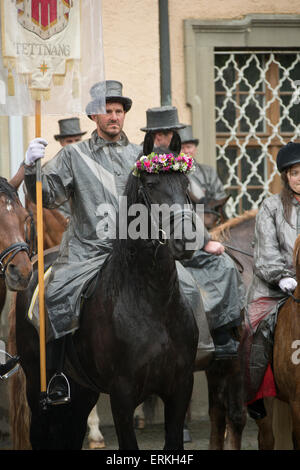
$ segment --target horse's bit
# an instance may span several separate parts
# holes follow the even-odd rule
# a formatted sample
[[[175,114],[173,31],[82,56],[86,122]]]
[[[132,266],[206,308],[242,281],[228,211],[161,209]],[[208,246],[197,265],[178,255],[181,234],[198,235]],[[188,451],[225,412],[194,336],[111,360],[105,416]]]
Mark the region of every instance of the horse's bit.
[[[4,277],[6,269],[7,269],[8,265],[17,254],[21,251],[26,251],[28,255],[29,253],[29,247],[27,243],[23,242],[18,242],[11,245],[0,253],[0,277]],[[9,255],[11,255],[8,260],[4,262],[5,258]]]

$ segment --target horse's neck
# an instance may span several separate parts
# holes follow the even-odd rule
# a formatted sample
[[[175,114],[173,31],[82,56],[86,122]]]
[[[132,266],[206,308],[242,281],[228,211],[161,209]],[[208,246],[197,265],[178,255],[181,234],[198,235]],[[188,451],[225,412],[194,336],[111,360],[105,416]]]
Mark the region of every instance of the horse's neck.
[[[149,278],[153,285],[155,283],[159,284],[163,281],[166,283],[174,283],[177,272],[175,262],[169,251],[167,247],[158,245],[158,246],[148,246],[141,247],[137,252],[136,266],[137,266],[141,273],[145,278]]]
[[[148,241],[141,240],[128,244],[126,250],[128,258],[126,263],[122,263],[122,259],[118,260],[120,264],[119,268],[123,270],[125,265],[127,265],[126,274],[123,274],[127,281],[131,283],[134,282],[150,295],[159,295],[163,297],[171,295],[176,287],[178,280],[177,275],[177,271],[174,258],[172,257],[168,248],[163,245],[155,245]]]

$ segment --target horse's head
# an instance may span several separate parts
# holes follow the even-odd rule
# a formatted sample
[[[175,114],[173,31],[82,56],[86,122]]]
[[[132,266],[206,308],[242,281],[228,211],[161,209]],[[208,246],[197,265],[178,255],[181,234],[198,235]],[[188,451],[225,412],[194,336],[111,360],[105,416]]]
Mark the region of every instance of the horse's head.
[[[195,222],[195,216],[187,194],[188,185],[189,181],[184,171],[175,171],[171,169],[166,171],[162,170],[156,171],[139,171],[137,176],[131,176],[129,180],[131,185],[135,184],[136,200],[130,199],[128,204],[137,203],[143,204],[147,209],[148,219],[147,223],[148,227],[147,235],[154,245],[158,247],[167,246],[175,259],[179,259],[190,258],[197,247],[197,242]],[[169,149],[154,149],[158,159],[170,154],[177,158],[180,152],[181,145],[180,138],[177,133],[174,133]],[[154,148],[152,134],[146,134],[144,145],[143,154],[149,156]]]
[[[31,278],[32,272],[32,265],[29,256],[29,247],[25,240],[25,235],[26,225],[29,215],[20,202],[15,188],[9,184],[5,178],[0,177],[0,276],[5,278],[7,287],[13,291],[17,291],[26,289]]]
[[[218,225],[223,223],[228,219],[224,210],[224,207],[228,200],[231,196],[230,195],[218,200],[214,199],[207,198],[203,198],[199,200],[199,204],[204,204],[204,222],[205,226],[209,231]]]

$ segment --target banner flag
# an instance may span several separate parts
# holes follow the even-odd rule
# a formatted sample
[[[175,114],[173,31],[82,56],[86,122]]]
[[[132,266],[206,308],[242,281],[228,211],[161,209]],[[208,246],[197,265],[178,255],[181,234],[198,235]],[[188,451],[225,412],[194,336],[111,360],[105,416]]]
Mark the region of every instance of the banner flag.
[[[42,115],[57,114],[85,114],[85,108],[90,100],[90,88],[96,83],[104,80],[104,63],[102,35],[101,0],[1,0],[0,107],[0,115],[35,115],[35,101],[41,101],[41,109]],[[99,99],[98,112],[105,112],[105,86]]]

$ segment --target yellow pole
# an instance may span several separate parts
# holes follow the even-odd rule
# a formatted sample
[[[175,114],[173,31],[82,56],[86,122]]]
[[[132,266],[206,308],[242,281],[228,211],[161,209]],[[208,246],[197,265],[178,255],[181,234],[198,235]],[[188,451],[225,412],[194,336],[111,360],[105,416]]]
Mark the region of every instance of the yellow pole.
[[[42,193],[41,159],[38,159],[36,165],[36,194],[37,216],[37,235],[38,257],[38,272],[39,294],[39,317],[40,325],[39,329],[40,345],[40,384],[42,393],[46,393],[46,346],[45,323],[44,298],[44,270],[43,235],[43,216]],[[36,101],[35,118],[35,131],[36,137],[41,137],[41,101]]]

